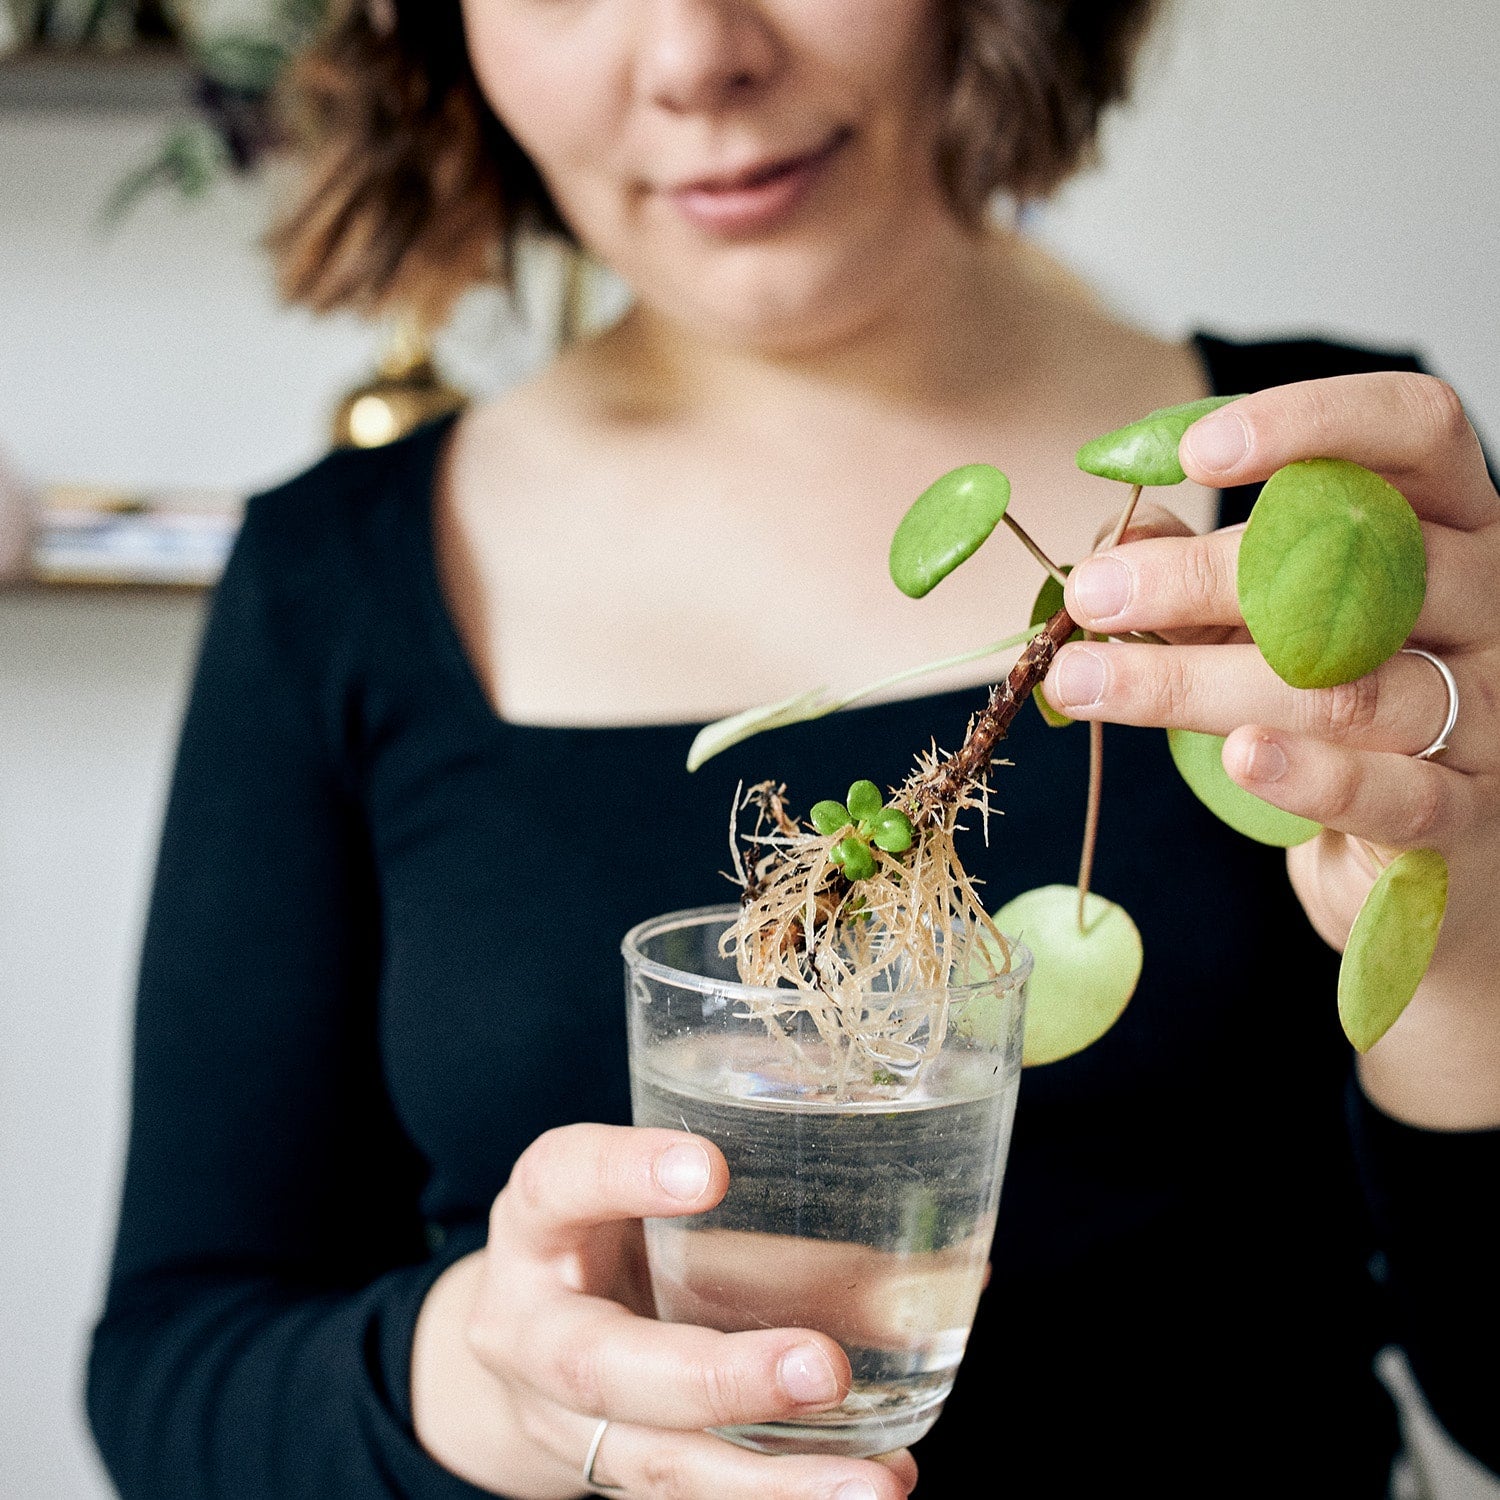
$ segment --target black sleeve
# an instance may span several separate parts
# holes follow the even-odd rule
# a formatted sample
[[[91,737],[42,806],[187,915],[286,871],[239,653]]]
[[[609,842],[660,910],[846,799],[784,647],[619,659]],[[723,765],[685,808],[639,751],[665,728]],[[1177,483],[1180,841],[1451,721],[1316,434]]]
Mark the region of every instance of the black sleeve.
[[[1382,1276],[1396,1312],[1396,1331],[1426,1397],[1450,1434],[1478,1459],[1500,1473],[1500,1286],[1495,1271],[1500,1245],[1493,1227],[1493,1202],[1500,1179],[1500,1130],[1450,1133],[1417,1129],[1383,1115],[1351,1082],[1347,1112],[1356,1155],[1380,1243]],[[1424,363],[1409,353],[1358,348],[1311,339],[1248,345],[1202,335],[1196,339],[1217,393],[1247,392],[1295,381],[1382,370],[1425,371]],[[1225,493],[1220,520],[1225,524],[1246,519],[1260,487],[1246,486]]]
[[[142,955],[130,1141],[116,1256],[88,1370],[88,1413],[107,1467],[124,1497],[427,1497],[454,1500],[479,1494],[426,1457],[410,1429],[408,1374],[413,1327],[428,1286],[465,1245],[429,1258],[419,1210],[422,1165],[396,1124],[381,1081],[376,1024],[381,940],[377,889],[359,807],[338,750],[339,689],[323,662],[336,656],[329,634],[346,610],[337,568],[318,567],[283,537],[287,496],[254,501],[211,611],[179,751]]]

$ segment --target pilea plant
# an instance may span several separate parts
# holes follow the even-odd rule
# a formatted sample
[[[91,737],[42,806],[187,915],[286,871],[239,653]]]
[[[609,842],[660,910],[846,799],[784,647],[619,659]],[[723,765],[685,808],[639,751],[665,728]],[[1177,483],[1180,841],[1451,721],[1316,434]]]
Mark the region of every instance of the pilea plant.
[[[1140,935],[1123,907],[1089,890],[1102,781],[1103,724],[1090,723],[1089,784],[1078,883],[1026,891],[992,914],[985,909],[953,846],[963,810],[988,811],[988,772],[996,749],[1029,696],[1054,728],[1072,722],[1046,704],[1039,688],[1060,645],[1081,635],[1062,602],[1067,569],[1048,558],[1010,513],[1011,482],[993,467],[975,463],[944,474],[914,502],[892,536],[889,572],[904,593],[921,598],[976,552],[1002,520],[1046,572],[1027,630],[1004,640],[893,675],[839,696],[818,689],[724,719],[702,730],[689,753],[689,769],[752,734],[827,714],[913,678],[1024,644],[1024,650],[950,756],[927,752],[888,801],[871,781],[855,782],[844,800],[815,803],[806,827],[789,814],[781,786],[753,786],[739,808],[755,808],[754,828],[737,836],[735,860],[744,898],[733,940],[743,978],[824,990],[902,971],[911,984],[1006,970],[1012,960],[1006,933],[1024,937],[1035,958],[1025,1033],[1025,1061],[1050,1062],[1083,1049],[1115,1024],[1134,991],[1143,964]],[[1248,631],[1273,671],[1294,688],[1327,688],[1363,677],[1402,648],[1416,622],[1425,594],[1426,558],[1419,522],[1403,496],[1382,478],[1349,461],[1319,458],[1286,465],[1264,484],[1240,543],[1236,590]],[[1340,968],[1337,1003],[1343,1028],[1356,1049],[1368,1050],[1400,1015],[1430,963],[1447,899],[1447,865],[1435,850],[1414,850],[1392,856],[1365,846],[1381,870],[1353,925]],[[1086,443],[1076,457],[1081,470],[1132,487],[1102,550],[1123,537],[1143,488],[1183,482],[1177,444],[1194,420],[1238,398],[1230,395],[1165,408]],[[1241,788],[1224,772],[1220,737],[1170,729],[1172,761],[1197,798],[1235,831],[1270,846],[1289,847],[1321,834],[1320,825],[1273,807]]]

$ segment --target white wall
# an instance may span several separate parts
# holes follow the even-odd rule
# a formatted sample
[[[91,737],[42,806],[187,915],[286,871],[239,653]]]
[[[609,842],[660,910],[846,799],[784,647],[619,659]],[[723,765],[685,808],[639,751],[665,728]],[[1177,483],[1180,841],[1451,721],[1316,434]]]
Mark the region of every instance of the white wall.
[[[1400,0],[1268,0],[1252,5],[1181,0],[1170,36],[1156,45],[1137,106],[1108,131],[1108,166],[1083,178],[1040,218],[1040,232],[1127,310],[1165,332],[1207,325],[1229,332],[1313,328],[1420,346],[1463,390],[1481,424],[1500,444],[1500,319],[1492,260],[1500,237],[1500,122],[1492,78],[1500,43],[1500,5],[1481,0],[1418,8]],[[131,973],[173,729],[198,629],[199,604],[179,598],[0,594],[0,1330],[0,1494],[54,1500],[104,1493],[77,1411],[80,1350],[103,1272],[121,1143]],[[229,190],[193,212],[153,203],[111,238],[96,232],[97,205],[155,138],[156,122],[121,118],[68,119],[0,113],[0,444],[31,477],[256,487],[314,457],[332,399],[367,368],[377,336],[344,320],[324,325],[275,308],[254,242],[265,209],[260,189]],[[542,341],[478,298],[444,348],[451,366],[475,387],[497,387],[535,359]],[[1443,1493],[1456,1499],[1481,1493],[1460,1471]]]
[[[1120,307],[1165,333],[1204,325],[1234,336],[1313,328],[1381,345],[1418,346],[1463,395],[1477,424],[1500,453],[1500,290],[1493,251],[1500,240],[1500,95],[1495,70],[1500,44],[1500,5],[1491,0],[1415,5],[1406,0],[1266,0],[1253,4],[1174,0],[1168,26],[1149,42],[1138,106],[1115,117],[1105,135],[1105,167],[1080,177],[1041,219],[1041,234]]]

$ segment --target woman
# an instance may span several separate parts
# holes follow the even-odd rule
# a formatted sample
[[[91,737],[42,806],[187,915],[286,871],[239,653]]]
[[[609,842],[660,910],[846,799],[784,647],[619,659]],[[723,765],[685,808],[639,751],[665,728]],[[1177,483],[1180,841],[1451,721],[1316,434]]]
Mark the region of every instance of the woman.
[[[802,807],[861,776],[893,784],[932,735],[952,743],[990,669],[953,672],[937,690],[747,744],[690,780],[680,766],[696,726],[747,703],[958,649],[1023,625],[1039,580],[1028,558],[995,546],[920,605],[881,586],[888,535],[912,496],[954,464],[992,459],[1013,477],[1019,511],[1053,556],[1082,559],[1120,501],[1072,468],[1078,442],[1150,409],[1220,391],[1273,387],[1194,427],[1181,450],[1192,480],[1112,554],[1075,571],[1067,598],[1084,625],[1169,632],[1172,647],[1068,647],[1046,688],[1074,717],[1227,732],[1230,772],[1272,802],[1336,828],[1283,861],[1226,833],[1173,778],[1159,733],[1115,730],[1097,887],[1128,899],[1149,953],[1140,992],[1118,1028],[1086,1054],[1027,1077],[988,1290],[954,1398],[920,1453],[923,1493],[1091,1494],[1128,1476],[1155,1492],[1384,1494],[1397,1432],[1369,1360],[1386,1338],[1403,1336],[1445,1420],[1493,1461],[1495,1293],[1472,1230],[1500,1119],[1499,939],[1482,899],[1500,873],[1495,791],[1498,624],[1481,602],[1500,547],[1500,505],[1457,398],[1407,360],[1318,345],[1163,344],[1117,322],[981,209],[992,191],[1044,192],[1086,153],[1099,107],[1122,92],[1147,4],[868,0],[469,0],[459,9],[412,2],[348,11],[310,65],[323,139],[307,199],[279,236],[290,289],[312,305],[444,307],[527,218],[564,226],[635,289],[629,316],[517,391],[379,454],[337,456],[253,507],[215,606],[185,731],[143,961],[132,1143],[116,1265],[91,1367],[90,1411],[110,1468],[125,1495],[754,1496],[897,1500],[916,1484],[916,1460],[756,1456],[702,1429],[829,1407],[849,1380],[839,1346],[806,1328],[719,1334],[653,1322],[640,1268],[639,1218],[711,1208],[727,1179],[713,1143],[629,1127],[616,943],[636,919],[717,898],[724,821],[737,777],[785,779]],[[1451,663],[1463,707],[1446,760],[1419,759],[1445,717],[1446,686],[1428,662],[1402,655],[1351,689],[1294,694],[1242,643],[1231,566],[1248,486],[1312,453],[1358,459],[1398,481],[1428,524],[1431,588],[1414,640]],[[1441,848],[1454,874],[1443,945],[1410,1012],[1352,1074],[1331,1001],[1332,956],[1372,875],[1359,841]],[[995,787],[1005,818],[973,864],[997,897],[1072,874],[1083,747],[1026,716]]]

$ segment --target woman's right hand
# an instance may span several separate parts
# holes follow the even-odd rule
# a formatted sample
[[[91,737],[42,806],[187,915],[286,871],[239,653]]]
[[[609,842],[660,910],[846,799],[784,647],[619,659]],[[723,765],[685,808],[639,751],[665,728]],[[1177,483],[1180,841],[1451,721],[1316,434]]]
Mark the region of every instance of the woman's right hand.
[[[491,1210],[487,1248],[456,1263],[432,1286],[418,1321],[413,1349],[412,1400],[417,1435],[431,1456],[473,1484],[521,1500],[562,1500],[587,1493],[582,1462],[602,1418],[610,1419],[592,1470],[597,1483],[640,1500],[742,1500],[902,1500],[916,1483],[916,1464],[905,1450],[873,1460],[756,1454],[708,1433],[709,1427],[793,1417],[836,1406],[848,1391],[850,1364],[835,1340],[807,1329],[780,1328],[727,1333],[655,1320],[646,1268],[641,1218],[701,1214],[721,1201],[729,1181],[724,1157],[709,1140],[668,1130],[579,1124],[551,1130],[526,1149]]]

